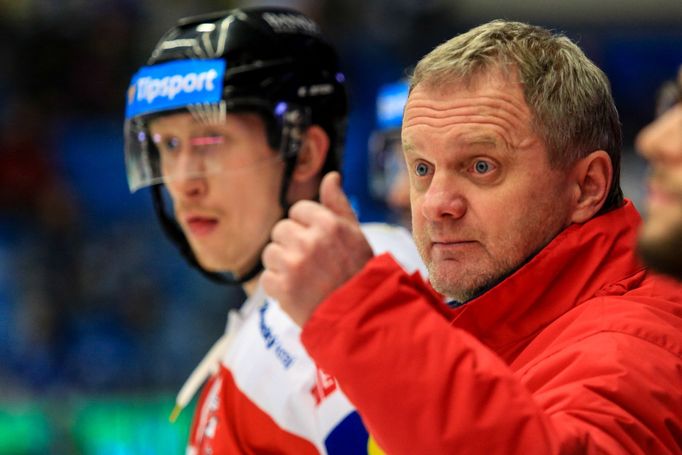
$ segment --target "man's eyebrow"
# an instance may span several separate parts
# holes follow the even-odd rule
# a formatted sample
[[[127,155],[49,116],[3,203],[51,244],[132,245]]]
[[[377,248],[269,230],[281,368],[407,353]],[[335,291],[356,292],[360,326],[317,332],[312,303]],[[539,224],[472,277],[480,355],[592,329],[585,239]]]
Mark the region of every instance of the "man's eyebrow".
[[[487,135],[477,136],[467,137],[461,138],[461,142],[468,145],[490,145],[495,146],[498,144],[498,140],[495,137]]]
[[[463,137],[458,138],[451,143],[456,144],[462,144],[468,146],[479,145],[491,147],[495,147],[499,144],[499,140],[493,136],[485,135],[481,135],[481,136]],[[413,143],[406,141],[402,142],[403,153],[410,153],[415,152],[416,148]]]

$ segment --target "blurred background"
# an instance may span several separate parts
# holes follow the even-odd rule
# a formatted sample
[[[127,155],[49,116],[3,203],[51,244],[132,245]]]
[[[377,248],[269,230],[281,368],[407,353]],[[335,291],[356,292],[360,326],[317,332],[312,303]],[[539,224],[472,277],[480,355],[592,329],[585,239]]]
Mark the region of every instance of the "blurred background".
[[[632,149],[636,132],[653,118],[655,92],[662,82],[673,77],[682,61],[682,2],[678,0],[576,0],[569,2],[538,0],[295,0],[275,2],[195,0],[0,0],[0,454],[182,454],[191,410],[185,411],[176,425],[167,423],[175,393],[215,339],[222,333],[228,308],[242,300],[241,292],[211,284],[183,262],[157,226],[148,192],[128,193],[123,161],[122,128],[125,92],[131,76],[143,63],[161,34],[183,16],[247,5],[274,4],[296,7],[316,19],[340,52],[350,86],[352,107],[345,160],[345,189],[350,193],[362,221],[385,220],[389,211],[383,202],[372,197],[368,189],[367,140],[375,124],[375,95],[380,85],[397,79],[427,51],[453,35],[492,18],[516,19],[550,27],[572,37],[609,76],[624,129],[625,149],[623,179],[625,194],[641,206],[644,165]]]

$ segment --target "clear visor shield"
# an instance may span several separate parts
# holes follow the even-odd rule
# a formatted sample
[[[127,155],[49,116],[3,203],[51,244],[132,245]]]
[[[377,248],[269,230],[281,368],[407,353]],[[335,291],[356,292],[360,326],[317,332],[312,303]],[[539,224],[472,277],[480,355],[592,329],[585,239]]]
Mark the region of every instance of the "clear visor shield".
[[[223,100],[223,88],[226,63],[222,58],[174,61],[143,67],[134,75],[128,90],[124,131],[125,161],[129,187],[132,192],[151,185],[163,184],[181,179],[207,177],[218,174],[239,172],[282,159],[282,155],[295,151],[310,114],[300,107],[296,108],[282,102],[272,106],[268,102],[256,98]],[[281,145],[279,153],[265,154],[256,152],[239,127],[238,113],[255,112],[274,121],[274,134],[281,134],[281,138],[270,138]]]
[[[406,175],[406,166],[403,154],[399,129],[387,132],[376,132],[371,135],[369,144],[370,152],[370,188],[372,196],[380,200],[387,200],[392,190]]]
[[[282,153],[265,154],[256,152],[252,146],[252,135],[245,135],[243,130],[246,126],[232,114],[227,114],[223,101],[213,105],[193,106],[186,112],[158,115],[145,119],[131,119],[125,123],[125,158],[128,181],[131,192],[153,185],[170,183],[187,179],[208,178],[212,176],[244,172],[282,159]],[[287,129],[282,127],[293,112],[287,111],[286,107],[279,106],[279,110],[274,114],[278,132],[287,133]],[[278,143],[285,144],[283,137]]]

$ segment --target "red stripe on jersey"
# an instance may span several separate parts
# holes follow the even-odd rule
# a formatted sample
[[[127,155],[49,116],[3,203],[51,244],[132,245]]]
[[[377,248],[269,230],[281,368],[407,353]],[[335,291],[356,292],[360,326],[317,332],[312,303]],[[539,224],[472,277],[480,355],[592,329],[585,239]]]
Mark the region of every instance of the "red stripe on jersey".
[[[300,437],[287,432],[277,425],[272,418],[258,407],[239,390],[230,371],[221,365],[219,372],[207,381],[202,391],[195,413],[190,434],[189,445],[197,450],[197,455],[212,454],[243,454],[286,453],[306,455],[319,453],[312,443]]]

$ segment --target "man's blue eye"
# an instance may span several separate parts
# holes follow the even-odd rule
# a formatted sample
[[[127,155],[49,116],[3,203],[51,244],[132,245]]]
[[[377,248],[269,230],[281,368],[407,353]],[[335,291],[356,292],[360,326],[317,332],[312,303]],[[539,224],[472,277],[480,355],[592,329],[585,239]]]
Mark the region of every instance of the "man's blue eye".
[[[422,163],[418,163],[415,168],[415,171],[418,176],[424,176],[428,174],[428,167],[426,164]]]
[[[488,162],[479,160],[475,163],[474,168],[477,173],[485,173],[489,171],[491,166]]]
[[[157,146],[161,152],[166,152],[175,151],[180,148],[181,141],[178,137],[170,136],[165,137],[159,134],[152,134],[152,140]]]
[[[172,138],[167,139],[165,145],[168,150],[175,150],[179,148],[180,142],[181,141],[177,138],[174,137]]]

